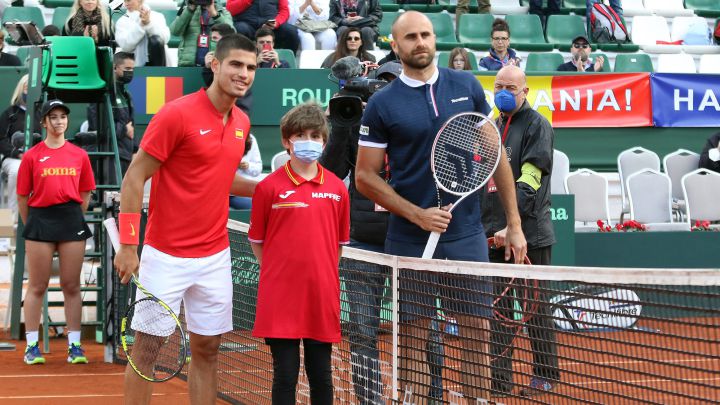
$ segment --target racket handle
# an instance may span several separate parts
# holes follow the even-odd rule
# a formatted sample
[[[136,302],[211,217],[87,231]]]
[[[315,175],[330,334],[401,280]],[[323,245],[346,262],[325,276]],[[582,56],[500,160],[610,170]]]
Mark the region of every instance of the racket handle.
[[[113,248],[116,252],[119,251],[120,245],[120,241],[119,232],[116,224],[116,220],[111,217],[103,221],[103,224],[111,241]]]
[[[435,251],[441,234],[438,232],[432,232],[430,235],[422,256],[423,259],[431,259],[433,256]]]

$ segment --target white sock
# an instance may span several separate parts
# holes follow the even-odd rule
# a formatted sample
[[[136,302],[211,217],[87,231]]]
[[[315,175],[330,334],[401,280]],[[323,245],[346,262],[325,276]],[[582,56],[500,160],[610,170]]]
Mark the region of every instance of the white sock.
[[[69,346],[73,344],[80,345],[80,341],[81,333],[80,331],[69,331],[68,334],[68,344]]]
[[[38,342],[39,335],[39,331],[33,331],[29,332],[26,332],[26,341],[28,346],[30,346]]]

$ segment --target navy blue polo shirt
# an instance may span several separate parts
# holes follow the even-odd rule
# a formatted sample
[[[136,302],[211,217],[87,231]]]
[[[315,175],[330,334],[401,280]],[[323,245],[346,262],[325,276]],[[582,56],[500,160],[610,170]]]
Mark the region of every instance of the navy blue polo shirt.
[[[426,84],[403,75],[370,98],[363,115],[359,142],[360,146],[386,149],[391,173],[390,184],[399,195],[421,208],[437,207],[437,189],[430,167],[430,158],[433,141],[442,124],[451,116],[459,113],[473,111],[488,115],[491,110],[481,85],[470,72],[438,68]],[[441,237],[441,241],[450,241],[482,233],[479,194],[475,193],[464,200],[453,212],[453,218],[447,230]],[[429,233],[402,217],[390,215],[387,239],[404,242],[418,242],[427,240]],[[458,197],[439,191],[443,206],[454,201]]]

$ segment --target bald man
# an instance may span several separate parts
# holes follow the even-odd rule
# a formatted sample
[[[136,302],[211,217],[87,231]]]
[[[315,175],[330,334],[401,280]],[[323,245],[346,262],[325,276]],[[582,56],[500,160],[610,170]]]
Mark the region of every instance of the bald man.
[[[489,114],[490,109],[481,86],[475,77],[468,72],[437,68],[434,63],[436,37],[430,20],[420,12],[409,11],[400,15],[392,25],[393,50],[403,64],[403,71],[399,78],[370,98],[362,119],[356,170],[357,190],[391,212],[385,244],[385,253],[420,258],[431,231],[443,233],[433,258],[473,261],[488,261],[488,248],[481,221],[479,193],[471,195],[451,213],[447,212],[451,205],[439,206],[457,199],[437,189],[430,168],[430,156],[434,137],[444,122],[454,114],[472,111]],[[453,343],[461,346],[458,360],[462,375],[458,390],[473,403],[478,398],[487,399],[489,395],[489,319],[492,315],[491,288],[485,279],[467,277],[459,281],[429,273],[400,274],[400,371],[401,387],[417,404],[442,400],[442,362],[434,361],[431,368],[427,360],[429,320],[436,316],[435,301],[439,295],[444,307],[458,319],[460,335]],[[508,227],[506,235],[506,256],[524,257],[526,247],[517,207],[512,172],[504,153],[493,179],[504,205]],[[385,152],[388,157],[391,176],[389,184],[378,175],[384,164]],[[433,291],[428,291],[427,285],[433,285]]]
[[[549,265],[551,261],[551,248],[555,240],[550,214],[550,182],[553,159],[553,146],[554,132],[546,118],[531,108],[526,99],[529,90],[524,72],[516,66],[505,66],[497,74],[494,86],[495,104],[502,114],[497,120],[515,182],[516,193],[522,222],[522,228],[528,244],[528,256],[532,264]],[[549,306],[540,304],[538,316],[532,316],[526,324],[533,354],[533,375],[529,386],[520,390],[519,394],[525,396],[541,394],[553,389],[559,379],[559,375],[555,334]],[[492,325],[492,361],[493,393],[510,394],[512,390],[512,340],[517,330],[516,326],[508,328],[493,318]],[[506,223],[501,196],[492,187],[485,187],[482,191],[482,220],[487,233],[494,236],[499,246],[503,245]],[[513,293],[505,290],[509,279],[498,278],[495,285],[495,295],[505,293],[495,305],[496,309],[509,319],[513,318]],[[491,262],[506,262],[503,249],[490,249],[489,256]],[[540,300],[545,301],[542,291],[545,286],[540,284]]]

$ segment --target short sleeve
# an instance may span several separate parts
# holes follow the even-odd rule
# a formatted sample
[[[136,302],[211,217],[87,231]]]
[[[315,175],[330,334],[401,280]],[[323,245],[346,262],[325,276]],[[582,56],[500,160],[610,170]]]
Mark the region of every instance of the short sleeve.
[[[377,148],[387,148],[388,141],[388,137],[382,121],[382,117],[380,116],[378,103],[373,99],[371,98],[363,114],[359,132],[359,145],[361,146]]]
[[[184,136],[184,128],[183,115],[174,105],[166,105],[152,118],[143,136],[140,146],[144,151],[160,161],[163,162],[171,155],[173,151],[180,143]]]
[[[266,192],[267,185],[265,181],[261,181],[256,187],[252,200],[252,206],[249,231],[248,232],[248,240],[253,243],[261,244],[264,242],[266,233],[268,218],[271,207],[270,208],[271,200],[269,200],[267,190]]]
[[[95,189],[96,185],[93,172],[88,154],[84,151],[81,151],[83,160],[81,169],[80,173],[79,190],[81,192],[91,191]]]
[[[339,245],[348,245],[350,241],[350,212],[349,195],[347,190],[342,183],[341,192],[341,203],[339,209],[340,209],[339,222]]]
[[[483,87],[477,79],[473,76],[471,87],[472,92],[475,105],[476,111],[481,113],[485,115],[489,115],[492,110],[487,101]]]
[[[27,196],[32,192],[33,188],[33,154],[26,153],[21,161],[18,171],[17,184],[16,190],[18,195]]]

